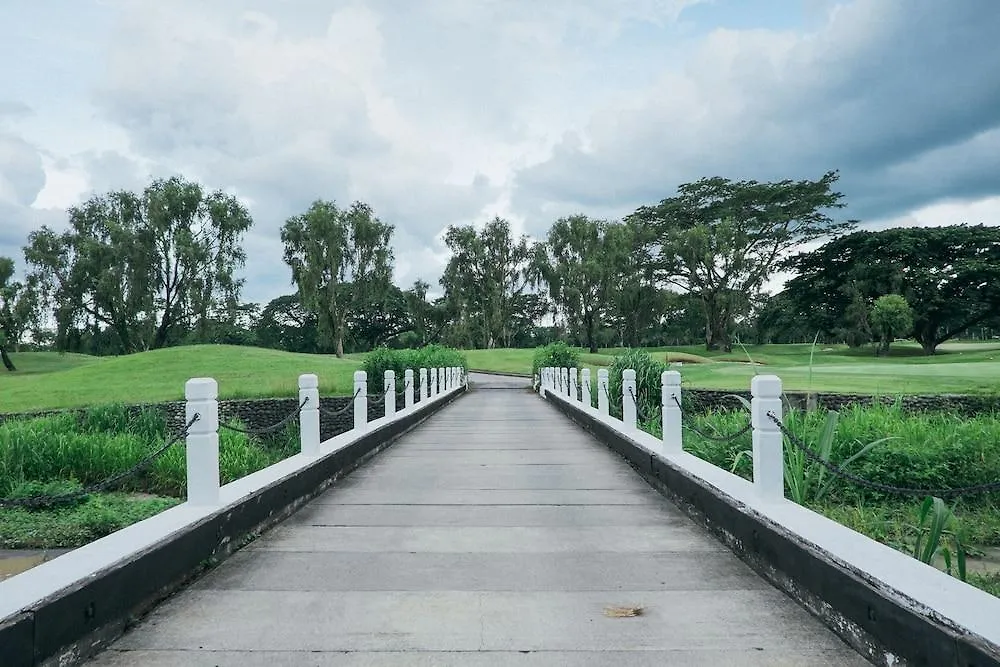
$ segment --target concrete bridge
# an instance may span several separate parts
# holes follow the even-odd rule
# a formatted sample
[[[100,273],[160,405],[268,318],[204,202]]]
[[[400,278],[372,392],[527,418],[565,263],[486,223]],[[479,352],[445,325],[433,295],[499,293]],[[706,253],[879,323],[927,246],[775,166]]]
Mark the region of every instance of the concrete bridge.
[[[541,377],[543,401],[526,379],[471,374],[468,387],[457,374],[438,393],[363,428],[243,485],[158,525],[133,526],[120,544],[80,550],[0,584],[0,665],[68,664],[177,666],[546,665],[995,665],[1000,664],[1000,601],[858,535],[853,544],[801,528],[800,508],[782,500],[754,500],[754,491],[705,468],[582,402],[550,371]],[[208,549],[220,562],[191,580],[178,561]],[[841,553],[863,543],[860,558],[880,557],[863,573]],[[914,571],[925,579],[900,591]]]

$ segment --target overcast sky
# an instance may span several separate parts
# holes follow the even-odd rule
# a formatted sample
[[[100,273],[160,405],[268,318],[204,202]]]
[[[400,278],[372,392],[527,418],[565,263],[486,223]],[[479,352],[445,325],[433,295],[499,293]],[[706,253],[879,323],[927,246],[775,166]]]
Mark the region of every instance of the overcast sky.
[[[247,300],[264,301],[292,290],[277,236],[282,222],[317,198],[369,202],[383,220],[396,225],[397,284],[422,278],[435,286],[447,256],[439,235],[448,224],[478,222],[501,214],[527,234],[542,234],[558,216],[578,212],[614,219],[673,194],[678,184],[713,175],[760,180],[814,178],[838,168],[849,208],[838,214],[878,226],[1000,222],[1000,1],[990,0],[502,0],[0,0],[0,254],[18,258],[29,231],[43,224],[64,226],[66,208],[99,191],[142,188],[151,176],[182,175],[241,196],[250,206],[256,225],[248,237]]]

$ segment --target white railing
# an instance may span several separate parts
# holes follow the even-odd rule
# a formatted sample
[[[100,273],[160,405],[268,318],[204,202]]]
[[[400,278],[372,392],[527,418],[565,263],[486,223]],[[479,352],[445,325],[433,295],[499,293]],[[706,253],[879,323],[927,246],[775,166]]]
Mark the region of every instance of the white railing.
[[[376,430],[430,406],[465,387],[468,381],[461,368],[419,369],[421,402],[413,403],[413,386],[406,388],[404,408],[397,410],[395,404],[395,384],[392,370],[385,373],[385,416],[368,422],[367,374],[361,370],[354,374],[353,429],[320,442],[320,401],[317,375],[309,374],[299,376],[299,419],[301,434],[301,452],[225,485],[220,485],[218,385],[214,378],[192,378],[185,385],[187,423],[197,414],[186,434],[187,500],[183,503],[0,582],[0,621],[31,607],[57,592],[74,585],[155,545],[169,535],[233,507],[267,486],[316,464],[318,459],[344,448]],[[405,377],[411,378],[414,372],[407,369]],[[447,386],[443,380],[447,376],[453,380]],[[427,377],[436,379],[432,387]]]
[[[664,371],[661,377],[660,412],[663,436],[659,438],[636,428],[634,397],[634,370],[623,371],[623,420],[609,415],[608,370],[598,369],[597,408],[592,407],[589,392],[584,391],[582,399],[568,390],[578,369],[542,368],[540,372],[540,393],[582,412],[631,441],[637,446],[743,506],[741,510],[753,512],[798,537],[812,548],[825,552],[829,559],[859,573],[876,585],[895,591],[943,619],[954,627],[963,628],[1000,646],[1000,599],[963,582],[908,555],[880,543],[785,498],[784,485],[781,379],[774,375],[756,375],[751,382],[751,412],[753,473],[752,482],[684,451],[682,434],[681,377],[677,371]],[[589,384],[589,371],[583,370],[584,388]]]

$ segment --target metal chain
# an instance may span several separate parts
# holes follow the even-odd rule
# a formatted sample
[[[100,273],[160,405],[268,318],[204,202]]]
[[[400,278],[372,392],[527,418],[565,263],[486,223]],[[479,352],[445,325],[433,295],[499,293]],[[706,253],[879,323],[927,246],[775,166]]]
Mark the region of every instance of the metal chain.
[[[19,507],[40,508],[66,502],[105,490],[126,478],[133,475],[149,466],[172,446],[187,436],[191,426],[201,418],[200,413],[195,413],[182,430],[177,433],[163,445],[128,469],[102,481],[88,486],[76,491],[69,492],[64,494],[35,496],[19,498],[0,498],[0,507]]]
[[[787,439],[810,460],[822,466],[835,476],[874,490],[901,495],[930,496],[947,497],[996,491],[1000,491],[1000,481],[947,489],[926,489],[896,486],[872,481],[846,471],[824,459],[816,453],[800,439],[792,433],[788,429],[774,413],[769,411],[767,415],[770,420],[775,423]]]
[[[387,398],[392,388],[388,386],[383,393],[380,398],[374,398],[369,400],[367,405],[373,406],[377,406],[383,404]]]
[[[329,418],[337,417],[345,413],[353,407],[354,401],[360,393],[361,389],[358,389],[348,403],[340,409],[333,411],[329,411],[322,408],[320,404],[319,410],[322,416],[325,416]]]
[[[278,422],[270,426],[257,429],[244,429],[219,422],[220,428],[231,431],[248,435],[265,435],[276,431],[287,423],[294,417],[300,414],[303,408],[309,401],[308,395],[302,401],[296,409]]]
[[[731,434],[721,435],[711,435],[703,432],[689,422],[683,424],[684,412],[682,406],[676,395],[670,397],[681,410],[682,418],[682,426],[693,432],[698,436],[704,439],[717,442],[728,442],[741,437],[752,430],[752,423],[748,423],[746,426]]]
[[[650,421],[649,415],[643,413],[640,407],[640,403],[638,399],[633,391],[631,387],[629,387],[629,394],[632,396],[635,408],[638,421],[643,422]]]

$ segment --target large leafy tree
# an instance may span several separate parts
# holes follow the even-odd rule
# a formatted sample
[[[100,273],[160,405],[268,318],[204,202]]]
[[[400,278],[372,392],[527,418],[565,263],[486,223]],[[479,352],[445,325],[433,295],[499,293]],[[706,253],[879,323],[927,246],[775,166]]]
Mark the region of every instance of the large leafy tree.
[[[317,316],[303,306],[299,294],[297,293],[277,297],[269,302],[262,310],[260,317],[253,329],[259,345],[265,347],[295,352],[315,353],[324,351],[319,343]]]
[[[445,235],[445,241],[452,254],[440,280],[445,292],[448,312],[453,324],[453,336],[456,341],[483,348],[508,347],[516,336],[515,317],[521,305],[520,298],[538,285],[541,274],[538,245],[529,242],[525,235],[515,239],[507,221],[497,217],[478,231],[472,226],[450,226]]]
[[[605,266],[600,255],[606,222],[591,219],[584,215],[573,215],[556,221],[549,230],[545,247],[549,260],[541,265],[542,275],[547,283],[555,314],[564,318],[569,329],[580,334],[592,351],[596,351],[595,337],[605,308],[604,287],[603,277]]]
[[[697,295],[704,310],[706,348],[731,350],[733,328],[737,318],[750,313],[751,296],[759,292],[785,254],[800,244],[846,231],[853,225],[853,221],[839,222],[829,217],[825,210],[842,207],[842,195],[831,190],[838,178],[837,172],[827,172],[819,180],[785,181],[762,183],[753,180],[733,181],[718,176],[679,186],[677,195],[663,200],[658,204],[640,208],[627,219],[647,228],[651,234],[652,260],[660,279],[684,291]]]
[[[31,285],[15,280],[15,264],[11,258],[0,257],[0,360],[8,371],[15,371],[16,368],[8,352],[8,348],[16,348],[28,328],[37,321],[38,313],[36,296]]]
[[[64,348],[69,331],[81,325],[114,336],[116,350],[124,353],[165,346],[178,329],[186,330],[217,308],[235,306],[243,282],[234,275],[246,260],[240,241],[253,222],[240,200],[221,191],[207,192],[201,185],[175,177],[153,181],[142,193],[118,191],[96,196],[69,211],[69,228],[60,234],[46,227],[32,233],[24,253],[31,270],[30,279],[38,285],[49,303],[54,303],[59,343]]]
[[[390,288],[394,255],[390,244],[395,227],[382,222],[364,202],[354,202],[349,209],[339,209],[334,202],[316,200],[305,213],[288,219],[281,230],[281,238],[284,244],[284,260],[292,268],[292,281],[297,287],[302,304],[317,316],[318,331],[322,339],[331,343],[338,357],[343,357],[349,315],[363,304],[370,304],[383,296]],[[342,289],[345,284],[350,284],[350,289]]]
[[[798,274],[785,285],[785,294],[799,314],[818,329],[857,344],[870,341],[874,333],[869,319],[871,308],[878,297],[889,294],[900,294],[913,310],[913,334],[926,354],[933,354],[938,345],[975,327],[1000,320],[1000,227],[955,225],[930,228],[895,228],[879,231],[859,231],[829,242],[814,251],[798,254],[787,261],[786,266]]]

